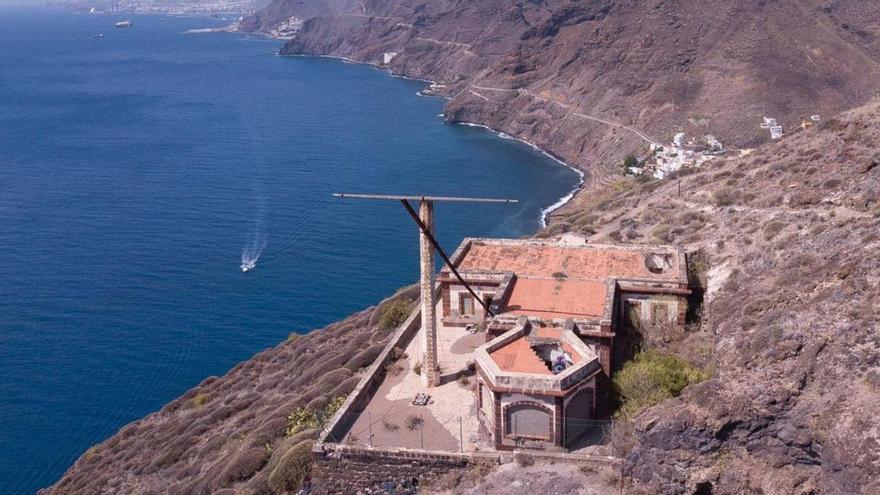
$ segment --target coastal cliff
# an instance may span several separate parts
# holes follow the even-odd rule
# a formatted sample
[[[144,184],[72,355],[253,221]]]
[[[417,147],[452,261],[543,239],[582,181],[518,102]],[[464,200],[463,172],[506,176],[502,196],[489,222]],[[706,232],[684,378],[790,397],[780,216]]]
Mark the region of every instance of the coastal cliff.
[[[687,1],[623,2],[520,1],[418,2],[410,0],[332,1],[309,2],[278,0],[242,23],[242,30],[269,32],[293,18],[297,20],[281,53],[327,55],[386,66],[396,73],[438,82],[432,92],[450,98],[445,114],[448,120],[479,123],[530,142],[591,174],[592,183],[611,182],[626,154],[646,155],[649,142],[668,143],[679,130],[691,136],[714,135],[729,147],[753,147],[769,140],[769,132],[759,127],[763,116],[773,117],[788,130],[812,115],[833,115],[867,101],[878,91],[876,82],[880,76],[880,4],[856,1],[720,1],[705,5]]]

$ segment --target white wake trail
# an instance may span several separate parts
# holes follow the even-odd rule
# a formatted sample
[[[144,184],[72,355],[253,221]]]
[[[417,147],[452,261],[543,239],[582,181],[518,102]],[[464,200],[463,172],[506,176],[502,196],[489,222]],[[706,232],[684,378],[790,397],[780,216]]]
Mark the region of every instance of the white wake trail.
[[[240,268],[242,272],[247,272],[255,267],[259,258],[266,246],[266,242],[263,233],[258,231],[251,243],[244,248],[242,252]]]
[[[245,246],[242,251],[240,268],[242,272],[247,272],[251,270],[255,267],[267,244],[267,235],[264,227],[267,208],[267,202],[260,183],[258,182],[257,188],[258,210],[258,214],[255,220],[254,229],[251,239]]]

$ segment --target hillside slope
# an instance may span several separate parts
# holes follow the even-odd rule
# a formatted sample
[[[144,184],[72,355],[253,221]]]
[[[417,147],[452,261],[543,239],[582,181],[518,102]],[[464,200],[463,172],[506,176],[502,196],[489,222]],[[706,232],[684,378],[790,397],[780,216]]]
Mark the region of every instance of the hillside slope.
[[[680,179],[642,184],[628,179],[559,213],[543,236],[570,230],[608,241],[680,243],[705,265],[707,288],[702,326],[681,335],[647,336],[667,349],[714,368],[714,377],[636,416],[633,443],[626,457],[627,493],[701,493],[728,494],[871,494],[880,492],[880,428],[876,419],[880,396],[880,152],[880,103],[873,103],[742,157],[719,161]],[[299,406],[318,407],[352,389],[357,371],[375,358],[389,334],[376,324],[382,311],[373,309],[261,353],[219,378],[210,378],[156,413],[134,423],[86,452],[47,493],[277,493],[270,476],[296,440],[283,437],[287,414]]]
[[[285,436],[288,415],[301,407],[323,409],[332,399],[349,394],[360,379],[359,372],[373,363],[393,332],[379,326],[383,306],[365,310],[320,330],[297,336],[238,365],[222,377],[210,377],[157,412],[126,426],[110,438],[86,451],[55,485],[40,492],[46,494],[187,494],[278,493],[284,491],[283,476],[277,476],[276,468],[285,461],[284,455],[298,442],[315,436],[314,431],[302,433],[291,439]],[[410,291],[396,296],[411,300],[415,293]]]
[[[447,119],[482,123],[537,144],[569,162],[594,172],[600,181],[628,151],[644,152],[649,141],[668,142],[679,129],[693,136],[713,134],[730,147],[752,147],[770,138],[759,125],[765,112],[791,130],[812,114],[832,115],[866,102],[880,90],[880,3],[857,0],[721,0],[709,3],[683,0],[622,1],[518,0],[431,1],[409,0],[277,0],[242,24],[244,30],[267,31],[293,15],[305,21],[300,32],[283,48],[282,53],[331,55],[379,64],[386,53],[398,53],[388,64],[394,72],[440,82],[438,93],[452,98],[447,107]]]
[[[876,417],[880,402],[880,103],[873,103],[742,157],[712,163],[699,172],[673,180],[643,184],[624,180],[612,191],[596,195],[558,215],[550,232],[579,231],[597,240],[680,243],[708,269],[703,328],[693,334],[652,336],[664,346],[698,362],[708,353],[715,370],[713,379],[687,389],[683,395],[642,413],[636,420],[636,445],[626,458],[632,485],[649,493],[684,493],[714,487],[711,493],[826,494],[880,494],[880,424]],[[712,342],[708,348],[694,342]]]

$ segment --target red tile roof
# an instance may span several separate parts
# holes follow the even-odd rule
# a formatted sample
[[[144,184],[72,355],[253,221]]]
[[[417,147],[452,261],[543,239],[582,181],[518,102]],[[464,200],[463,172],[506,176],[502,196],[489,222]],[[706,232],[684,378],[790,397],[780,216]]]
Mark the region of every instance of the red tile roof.
[[[599,317],[603,315],[607,289],[604,283],[592,281],[518,278],[514,282],[507,304],[504,311],[519,315],[534,316],[547,319],[558,318],[578,318]]]
[[[565,273],[569,279],[589,279],[602,281],[611,278],[644,278],[666,280],[674,280],[678,279],[677,260],[673,257],[673,268],[659,274],[650,272],[645,263],[646,250],[621,248],[609,246],[584,246],[572,247],[523,243],[524,244],[499,244],[475,241],[457,267],[463,271],[515,272],[519,277],[550,277],[559,272]]]

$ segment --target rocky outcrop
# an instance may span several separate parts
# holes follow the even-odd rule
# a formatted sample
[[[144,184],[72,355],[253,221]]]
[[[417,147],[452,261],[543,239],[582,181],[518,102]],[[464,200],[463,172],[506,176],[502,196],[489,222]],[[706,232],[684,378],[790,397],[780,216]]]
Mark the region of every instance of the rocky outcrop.
[[[448,120],[478,122],[536,144],[563,159],[593,173],[593,182],[607,182],[627,152],[644,153],[650,141],[669,142],[674,132],[684,131],[692,135],[714,134],[729,146],[750,147],[768,140],[770,134],[759,126],[763,113],[773,117],[790,130],[812,114],[832,115],[866,101],[878,90],[876,82],[880,76],[880,4],[851,0],[716,1],[709,4],[683,0],[574,2],[567,0],[534,2],[477,0],[470,2],[392,0],[307,2],[278,0],[243,25],[249,30],[267,30],[291,14],[307,20],[299,34],[284,47],[281,53],[332,55],[370,63],[383,63],[385,53],[397,53],[387,65],[397,73],[439,82],[437,93],[451,98],[446,113]]]

